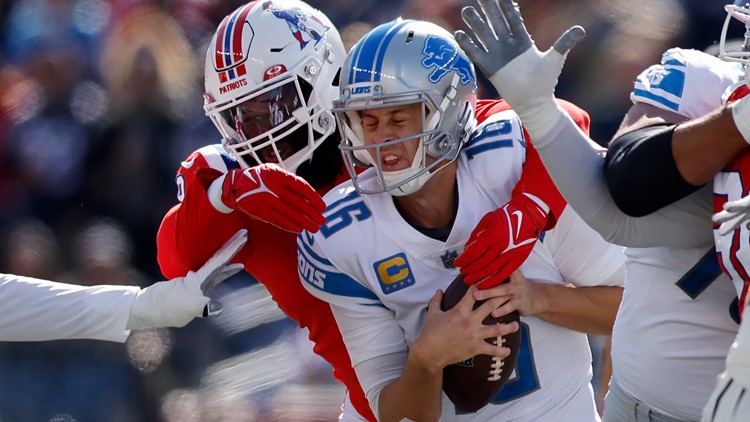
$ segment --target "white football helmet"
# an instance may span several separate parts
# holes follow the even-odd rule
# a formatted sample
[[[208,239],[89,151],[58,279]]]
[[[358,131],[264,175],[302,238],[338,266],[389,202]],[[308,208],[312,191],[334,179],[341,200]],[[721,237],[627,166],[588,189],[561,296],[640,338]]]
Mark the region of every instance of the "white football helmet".
[[[750,64],[750,0],[737,0],[732,4],[728,4],[724,7],[727,13],[720,39],[719,56],[722,60],[742,63],[746,74],[746,82],[750,80],[748,72],[750,71],[748,64]],[[743,48],[739,50],[727,51],[728,41],[728,31],[729,25],[733,18],[744,24],[745,30]]]
[[[266,162],[275,162],[294,173],[300,165],[311,158],[314,150],[330,135],[335,132],[335,120],[330,110],[333,100],[338,96],[337,75],[346,53],[338,30],[323,13],[298,0],[258,0],[241,6],[222,21],[214,35],[206,55],[204,107],[206,113],[222,135],[224,147],[237,158],[241,165],[247,167]]]
[[[459,46],[450,32],[430,22],[398,19],[373,28],[350,50],[343,65],[340,80],[340,98],[334,102],[334,110],[342,140],[340,145],[346,165],[358,191],[362,193],[389,192],[394,196],[407,195],[417,191],[436,172],[454,160],[475,126],[476,90],[476,77],[473,64]],[[407,104],[422,104],[422,132],[406,138],[390,140],[376,145],[366,145],[360,112],[365,109],[388,107]],[[422,140],[409,169],[389,172],[383,171],[380,160],[382,147],[417,138]],[[375,167],[380,187],[364,187],[359,182],[356,167]],[[427,154],[438,159],[432,164],[426,164]]]

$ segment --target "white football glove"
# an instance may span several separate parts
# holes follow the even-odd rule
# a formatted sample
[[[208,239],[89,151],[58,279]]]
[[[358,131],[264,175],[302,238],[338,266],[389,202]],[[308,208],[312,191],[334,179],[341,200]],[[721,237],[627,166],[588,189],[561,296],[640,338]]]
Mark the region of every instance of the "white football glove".
[[[517,114],[533,139],[543,137],[551,131],[561,114],[554,99],[554,91],[567,54],[572,47],[586,35],[584,29],[579,26],[570,27],[555,43],[553,47],[544,52],[538,50],[525,27],[518,6],[511,0],[477,0],[486,19],[482,18],[473,6],[464,7],[462,12],[463,19],[479,41],[479,46],[463,31],[456,31],[455,36],[458,43],[470,58],[475,63]]]
[[[726,202],[723,206],[723,210],[713,215],[712,219],[714,223],[720,223],[720,227],[718,229],[719,234],[723,236],[731,232],[741,224],[750,222],[750,196],[746,196],[738,200]]]
[[[243,264],[226,265],[247,242],[247,231],[243,229],[239,231],[231,238],[196,272],[189,272],[186,276],[159,282],[140,290],[134,299],[126,329],[133,330],[151,328],[174,327],[183,327],[196,317],[205,317],[219,314],[223,309],[220,303],[212,300],[206,296],[220,282],[243,270]]]

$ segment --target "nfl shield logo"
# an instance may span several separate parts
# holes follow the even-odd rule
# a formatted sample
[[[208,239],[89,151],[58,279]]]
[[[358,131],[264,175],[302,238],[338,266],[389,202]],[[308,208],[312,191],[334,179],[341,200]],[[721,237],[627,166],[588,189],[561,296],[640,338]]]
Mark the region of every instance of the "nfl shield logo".
[[[458,255],[457,251],[447,251],[444,255],[440,256],[441,259],[445,268],[450,269],[455,268],[454,262]]]

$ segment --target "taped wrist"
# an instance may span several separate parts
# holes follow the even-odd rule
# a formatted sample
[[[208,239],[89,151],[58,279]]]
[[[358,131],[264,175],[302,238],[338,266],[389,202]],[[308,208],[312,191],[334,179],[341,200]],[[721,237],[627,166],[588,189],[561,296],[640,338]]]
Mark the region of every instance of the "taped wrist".
[[[136,295],[131,306],[131,312],[126,326],[128,330],[135,330],[168,327],[182,327],[194,318],[202,315],[205,304],[209,302],[209,298],[204,296],[198,287],[192,288],[186,281],[192,272],[185,277],[179,277],[171,280],[158,282],[141,289]]]
[[[700,188],[687,182],[679,172],[672,153],[672,137],[676,124],[660,124],[634,130],[613,140],[608,149],[605,164],[605,176],[609,191],[615,204],[623,213],[635,217],[648,215],[694,192]]]

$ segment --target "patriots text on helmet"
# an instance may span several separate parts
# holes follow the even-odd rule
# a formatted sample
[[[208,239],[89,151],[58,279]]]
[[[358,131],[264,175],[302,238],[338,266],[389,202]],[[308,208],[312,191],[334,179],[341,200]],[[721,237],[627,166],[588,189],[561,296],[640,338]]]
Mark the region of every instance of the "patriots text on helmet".
[[[219,87],[219,90],[221,94],[225,94],[234,90],[241,87],[247,86],[248,84],[247,80],[244,78],[239,80]]]

